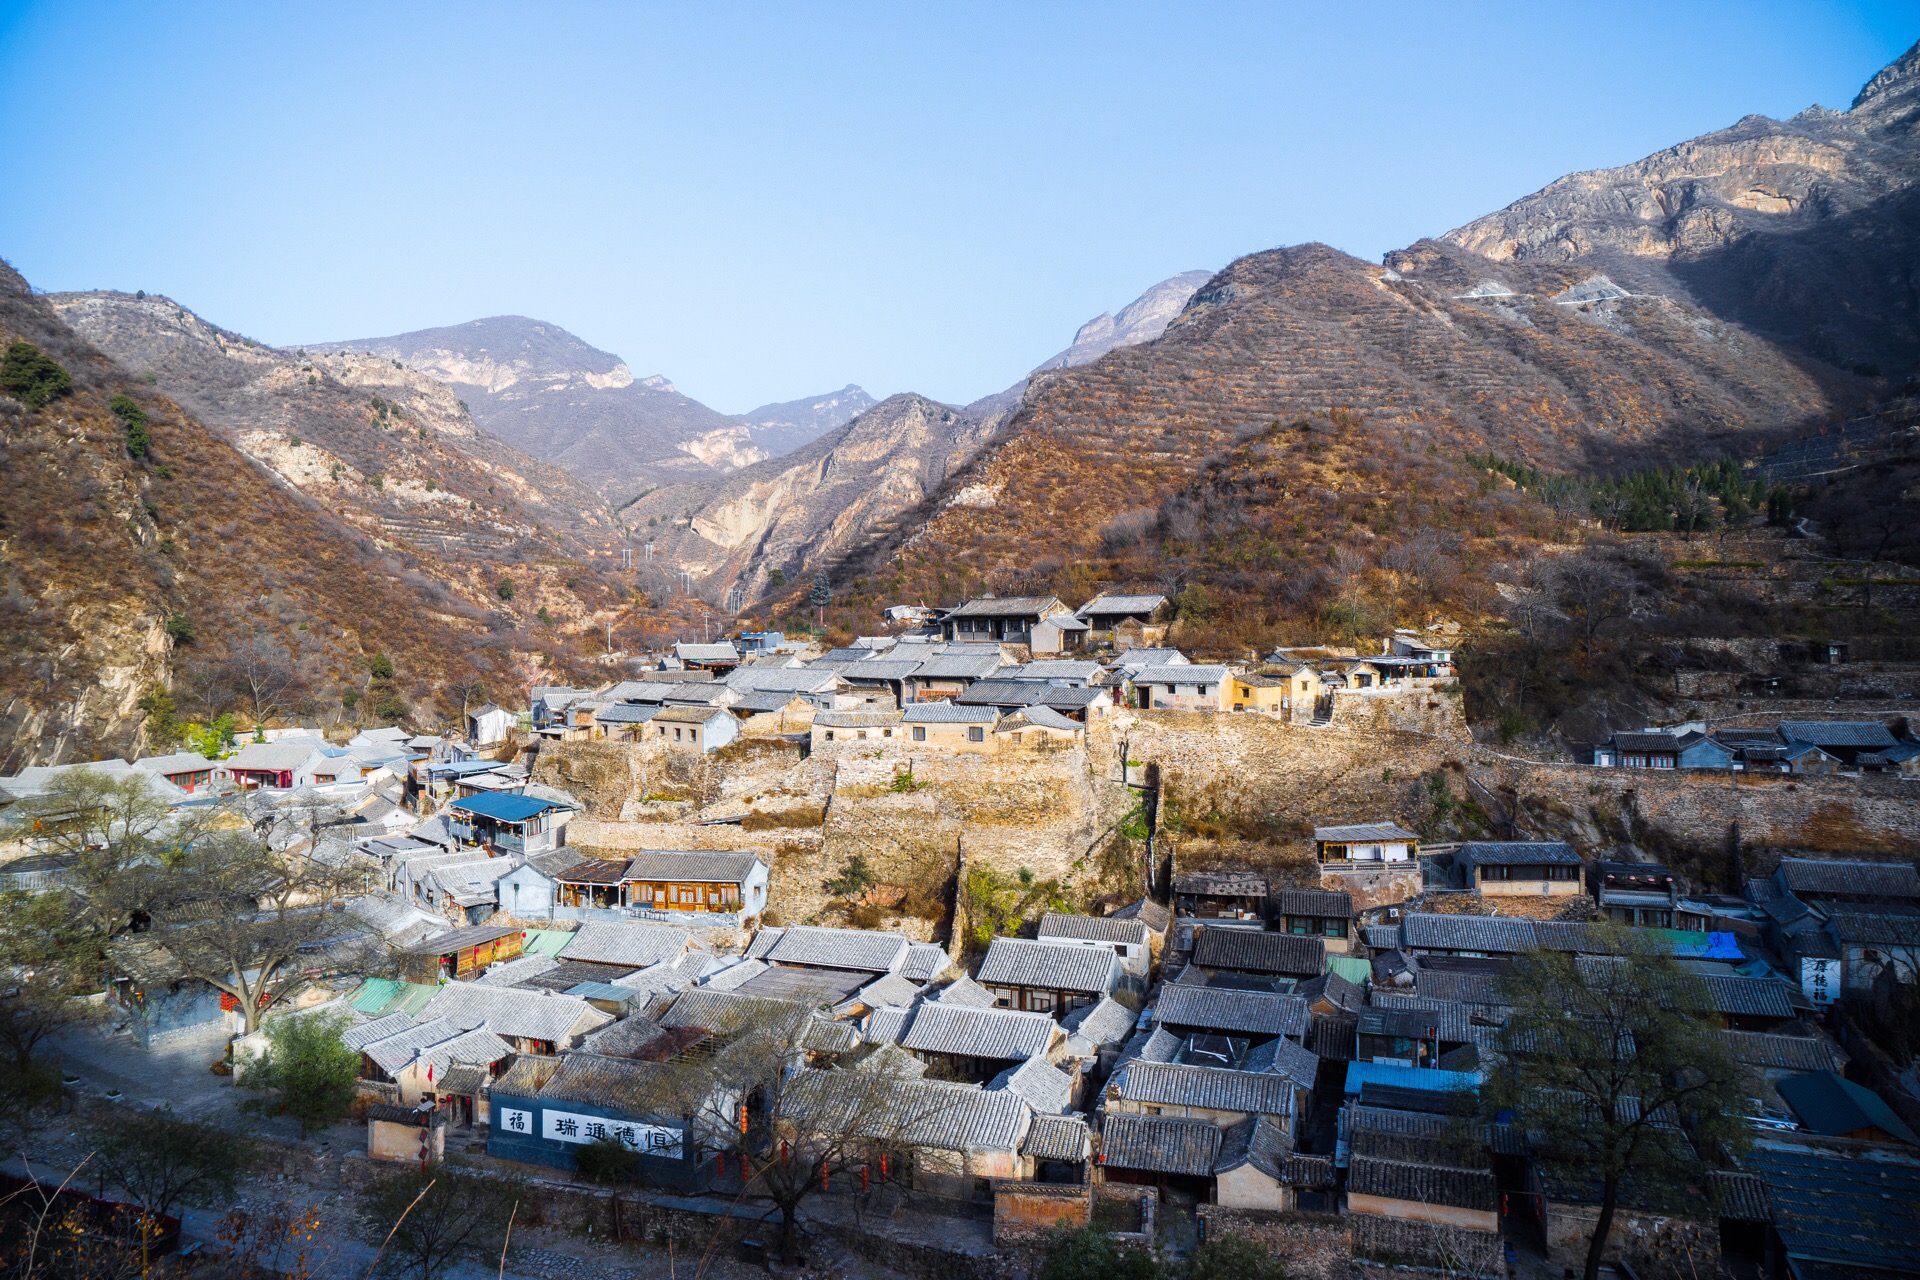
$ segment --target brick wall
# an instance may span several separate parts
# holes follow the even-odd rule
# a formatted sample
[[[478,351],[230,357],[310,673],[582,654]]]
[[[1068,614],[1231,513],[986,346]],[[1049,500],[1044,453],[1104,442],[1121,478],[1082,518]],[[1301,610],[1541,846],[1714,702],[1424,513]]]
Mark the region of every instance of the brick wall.
[[[1285,1261],[1290,1280],[1343,1280],[1351,1272],[1348,1230],[1344,1219],[1330,1215],[1231,1208],[1203,1203],[1195,1207],[1201,1230],[1208,1240],[1234,1234],[1254,1240]]]

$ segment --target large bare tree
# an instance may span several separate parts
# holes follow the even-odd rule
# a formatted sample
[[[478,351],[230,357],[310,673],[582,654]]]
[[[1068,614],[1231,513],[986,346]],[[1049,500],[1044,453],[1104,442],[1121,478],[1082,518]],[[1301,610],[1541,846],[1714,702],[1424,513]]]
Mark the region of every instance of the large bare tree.
[[[872,1062],[855,1065],[867,1051],[843,1024],[827,1022],[800,1004],[771,1000],[739,1000],[714,1052],[676,1064],[671,1088],[677,1109],[690,1118],[703,1143],[741,1177],[743,1196],[767,1201],[780,1217],[782,1258],[790,1264],[798,1259],[798,1216],[805,1201],[833,1185],[878,1187],[882,1178],[906,1179],[913,1150],[942,1115],[961,1103],[971,1090],[912,1079],[907,1073]]]
[[[383,943],[351,913],[337,908],[360,887],[357,872],[315,858],[311,852],[276,853],[246,831],[212,832],[176,854],[163,892],[154,897],[150,929],[115,938],[108,955],[123,971],[146,983],[198,980],[231,997],[243,1015],[247,1034],[258,1029],[261,1019],[315,977],[370,972],[387,967]]]
[[[1539,1157],[1597,1185],[1600,1208],[1585,1258],[1585,1280],[1596,1279],[1623,1190],[1650,1201],[1672,1198],[1703,1182],[1711,1155],[1744,1146],[1748,1134],[1741,1114],[1748,1090],[1746,1073],[1722,1039],[1706,985],[1645,938],[1627,929],[1606,928],[1611,954],[1577,955],[1538,951],[1519,957],[1500,982],[1513,1014],[1496,1036],[1496,1063],[1481,1094],[1491,1117],[1510,1112],[1516,1129],[1532,1135]]]

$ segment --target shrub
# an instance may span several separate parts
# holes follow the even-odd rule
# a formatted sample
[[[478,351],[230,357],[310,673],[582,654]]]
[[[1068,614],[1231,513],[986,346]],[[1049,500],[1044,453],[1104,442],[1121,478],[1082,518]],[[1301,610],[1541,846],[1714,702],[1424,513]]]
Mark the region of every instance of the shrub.
[[[369,664],[369,672],[374,679],[381,680],[392,680],[395,675],[395,668],[390,658],[383,652],[377,652],[372,655]]]
[[[119,418],[125,431],[127,452],[134,458],[145,459],[151,455],[151,440],[148,428],[149,418],[136,402],[124,394],[118,394],[109,401],[109,408]]]
[[[184,614],[171,615],[166,621],[165,628],[168,638],[177,645],[190,645],[194,639],[194,627],[190,618]]]
[[[285,1016],[266,1024],[265,1033],[270,1045],[264,1057],[243,1074],[244,1086],[267,1096],[246,1103],[250,1110],[265,1114],[289,1114],[300,1124],[303,1137],[344,1117],[353,1101],[361,1056],[343,1042],[342,1033],[348,1024],[345,1016]]]
[[[514,597],[514,585],[510,579],[503,578],[496,584],[496,592],[499,598],[505,601],[511,601]]]
[[[874,887],[878,880],[870,865],[862,854],[854,854],[845,860],[838,874],[822,883],[824,891],[834,897],[858,898]]]
[[[66,370],[31,343],[16,341],[9,344],[0,360],[0,386],[31,409],[40,409],[53,400],[72,392],[72,380]]]

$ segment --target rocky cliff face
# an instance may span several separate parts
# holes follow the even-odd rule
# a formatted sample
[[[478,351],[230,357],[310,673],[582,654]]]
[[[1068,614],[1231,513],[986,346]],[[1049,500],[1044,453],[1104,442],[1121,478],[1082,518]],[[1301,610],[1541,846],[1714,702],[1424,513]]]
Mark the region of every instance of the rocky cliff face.
[[[750,599],[768,587],[776,570],[789,582],[892,531],[901,515],[924,501],[995,430],[998,415],[978,416],[910,394],[892,397],[840,428],[785,457],[757,464],[715,483],[671,487],[641,499],[621,514],[656,543],[656,552],[688,569],[716,596],[738,585]]]
[[[1633,290],[1672,294],[1827,361],[1898,381],[1920,361],[1920,287],[1913,264],[1920,259],[1920,146],[1920,44],[1871,80],[1846,112],[1813,107],[1784,122],[1756,116],[1623,167],[1574,174],[1442,237],[1445,242],[1501,262],[1589,263]]]
[[[47,295],[54,312],[85,339],[127,370],[153,375],[153,384],[285,482],[329,507],[376,540],[419,556],[497,568],[506,553],[521,547],[613,556],[619,532],[607,502],[562,469],[535,459],[479,431],[466,408],[444,382],[387,358],[356,352],[280,351],[220,328],[165,297],[97,292]]]
[[[0,395],[0,623],[9,639],[0,656],[0,771],[134,751],[145,745],[141,695],[172,684],[184,714],[204,713],[178,676],[193,670],[196,690],[220,699],[215,709],[240,709],[231,690],[238,650],[255,645],[256,673],[269,666],[289,676],[288,703],[339,709],[339,691],[365,688],[370,654],[384,651],[399,670],[391,692],[420,724],[440,719],[433,701],[445,680],[490,670],[507,686],[522,682],[513,655],[497,643],[484,611],[456,585],[422,572],[424,562],[389,552],[290,478],[293,460],[258,461],[148,380],[108,359],[62,320],[55,303],[100,322],[117,313],[122,336],[153,324],[153,354],[175,349],[190,364],[201,342],[233,348],[234,386],[255,386],[254,373],[270,378],[276,358],[156,301],[161,313],[34,296],[19,276],[0,264],[0,342],[31,342],[70,373],[74,390],[35,409]],[[110,400],[129,396],[149,418],[150,453],[136,458]],[[308,448],[281,437],[285,451]]]
[[[387,337],[311,345],[304,350],[325,354],[355,354],[402,363],[449,385],[485,431],[536,457],[563,466],[601,494],[624,500],[642,488],[720,473],[763,457],[742,425],[679,393],[665,377],[635,378],[620,358],[595,348],[557,326],[525,317],[503,316]]]
[[[1190,271],[1156,284],[1118,313],[1103,313],[1080,327],[1070,347],[1037,367],[1034,372],[1088,364],[1117,347],[1135,345],[1157,339],[1179,314],[1196,291],[1206,284],[1214,273],[1206,271]]]
[[[747,430],[751,444],[763,451],[762,459],[782,456],[845,424],[874,406],[877,402],[861,387],[851,384],[837,391],[818,396],[764,405],[736,418]]]

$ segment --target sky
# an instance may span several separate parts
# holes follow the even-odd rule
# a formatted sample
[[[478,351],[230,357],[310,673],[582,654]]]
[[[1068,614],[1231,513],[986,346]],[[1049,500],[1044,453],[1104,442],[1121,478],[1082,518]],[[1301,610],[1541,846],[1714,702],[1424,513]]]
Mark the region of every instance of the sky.
[[[1868,77],[1920,38],[1920,0],[1899,3],[1217,3],[542,4],[0,2],[0,254],[41,290],[112,288],[164,293],[216,323],[276,346],[377,336],[504,313],[552,321],[726,413],[859,383],[877,396],[910,390],[958,404],[1004,388],[1068,343],[1078,325],[1173,274],[1312,239],[1368,259],[1494,210],[1567,172],[1628,162],[1754,112],[1784,118],[1815,102],[1843,109]]]

